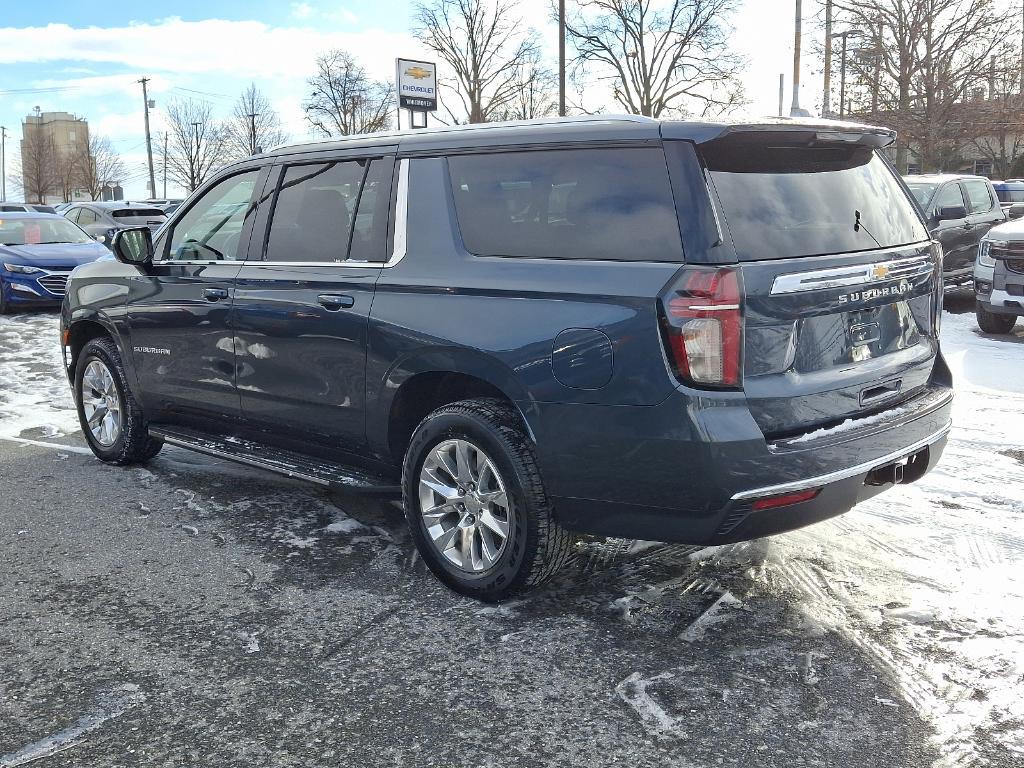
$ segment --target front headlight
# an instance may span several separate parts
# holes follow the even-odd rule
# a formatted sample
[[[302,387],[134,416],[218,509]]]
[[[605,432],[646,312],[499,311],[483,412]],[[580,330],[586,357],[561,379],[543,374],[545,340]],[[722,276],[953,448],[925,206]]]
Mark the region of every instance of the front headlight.
[[[978,259],[978,264],[987,267],[995,267],[995,262],[991,255],[991,247],[992,241],[986,239],[981,241],[979,248]]]
[[[9,272],[23,274],[33,274],[42,272],[42,270],[27,265],[17,264],[3,263],[4,269]]]

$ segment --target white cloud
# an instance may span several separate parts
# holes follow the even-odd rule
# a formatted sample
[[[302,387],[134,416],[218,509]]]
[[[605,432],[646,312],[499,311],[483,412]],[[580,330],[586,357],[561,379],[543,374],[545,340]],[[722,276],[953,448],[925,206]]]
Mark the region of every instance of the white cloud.
[[[215,19],[188,21],[173,17],[158,22],[105,28],[75,28],[65,24],[50,24],[44,27],[0,28],[0,64],[37,63],[52,61],[74,61],[81,64],[90,63],[119,64],[134,71],[172,73],[177,76],[195,74],[214,79],[221,74],[259,79],[266,78],[304,77],[313,71],[315,56],[331,48],[340,47],[352,53],[376,77],[391,78],[395,56],[417,54],[419,47],[410,35],[371,28],[355,32],[308,28],[274,27],[259,21],[235,21]],[[226,46],[225,41],[245,42]]]
[[[297,19],[304,20],[311,18],[314,14],[314,9],[308,2],[292,2],[290,6],[291,16]]]

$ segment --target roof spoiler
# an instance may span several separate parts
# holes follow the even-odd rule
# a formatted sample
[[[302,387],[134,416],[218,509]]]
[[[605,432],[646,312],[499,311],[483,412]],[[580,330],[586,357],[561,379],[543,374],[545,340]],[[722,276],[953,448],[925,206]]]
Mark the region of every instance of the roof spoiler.
[[[761,133],[783,134],[792,132],[794,140],[816,145],[833,143],[852,144],[880,148],[888,146],[896,140],[897,132],[888,128],[840,121],[826,120],[791,119],[782,117],[748,122],[699,123],[677,122],[666,122],[662,124],[662,137],[668,139],[687,139],[698,144],[744,134]]]

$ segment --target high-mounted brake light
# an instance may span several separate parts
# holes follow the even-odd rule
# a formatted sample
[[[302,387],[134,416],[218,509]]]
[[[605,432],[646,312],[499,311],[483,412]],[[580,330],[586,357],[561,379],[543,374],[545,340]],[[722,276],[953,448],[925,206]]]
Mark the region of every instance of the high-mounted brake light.
[[[739,387],[741,383],[743,330],[742,303],[738,272],[731,268],[693,268],[685,271],[679,280],[662,299],[662,327],[666,348],[676,376],[684,383],[720,387]]]

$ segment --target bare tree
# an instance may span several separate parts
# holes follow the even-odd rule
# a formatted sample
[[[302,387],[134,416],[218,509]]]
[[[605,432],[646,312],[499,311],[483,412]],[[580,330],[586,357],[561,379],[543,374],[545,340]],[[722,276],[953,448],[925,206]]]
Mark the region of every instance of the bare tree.
[[[70,202],[74,196],[74,192],[82,187],[80,170],[78,160],[75,154],[58,149],[55,155],[55,167],[57,187],[63,202]]]
[[[542,62],[538,50],[523,62],[518,69],[515,84],[515,89],[511,97],[501,110],[495,112],[495,118],[503,120],[527,120],[552,116],[558,114],[558,75]]]
[[[26,202],[43,204],[48,192],[60,188],[61,182],[61,170],[57,147],[52,136],[39,130],[26,130],[23,125],[23,138],[21,144],[21,156],[17,169]]]
[[[76,173],[78,185],[86,191],[92,200],[100,200],[104,186],[117,184],[125,179],[126,169],[120,157],[113,148],[108,138],[94,135],[89,138],[88,145],[82,148],[75,160]]]
[[[307,119],[314,128],[327,136],[360,134],[385,130],[391,127],[395,100],[394,84],[372,80],[361,65],[346,51],[335,49],[317,58],[317,73],[306,81],[310,91],[304,107]]]
[[[440,83],[448,90],[453,92],[461,107],[461,113],[454,112],[446,102],[445,107],[455,122],[479,123],[499,119],[514,107],[517,98],[523,95],[524,73],[528,72],[532,62],[536,62],[539,48],[535,33],[527,28],[511,0],[431,0],[415,4],[414,35],[429,49],[438,55],[454,74],[454,84]]]
[[[180,186],[191,192],[200,186],[212,172],[230,159],[223,127],[212,119],[212,110],[208,103],[188,99],[169,102],[166,111],[169,145],[167,161],[168,175]]]
[[[737,0],[581,0],[567,20],[567,34],[576,49],[575,70],[591,69],[596,79],[611,82],[614,100],[630,113],[659,117],[665,114],[709,114],[727,111],[742,102],[742,93],[738,76],[744,61],[730,50],[728,18],[738,5]]]
[[[1008,178],[1015,176],[1014,167],[1024,160],[1024,93],[1018,90],[1021,74],[1019,53],[1012,46],[1006,53],[991,62],[989,91],[986,100],[963,105],[965,121],[972,137],[971,144],[975,151],[992,163],[992,170],[994,178]]]
[[[264,94],[252,83],[240,96],[235,104],[232,116],[225,125],[226,138],[229,150],[234,156],[245,157],[284,143],[288,140],[287,134],[282,130],[279,117]]]
[[[1017,28],[1016,12],[993,0],[834,0],[838,22],[858,31],[872,56],[856,57],[848,64],[859,81],[871,85],[860,89],[860,99],[854,108],[857,113],[871,113],[894,126],[901,136],[897,149],[897,165],[905,171],[908,146],[913,145],[920,157],[923,170],[939,170],[972,139],[961,117],[963,100],[987,82],[990,57]]]

